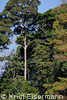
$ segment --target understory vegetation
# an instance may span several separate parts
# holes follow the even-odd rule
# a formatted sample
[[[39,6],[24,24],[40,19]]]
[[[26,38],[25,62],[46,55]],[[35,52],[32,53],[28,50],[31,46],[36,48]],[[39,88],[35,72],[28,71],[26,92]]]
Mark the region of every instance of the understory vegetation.
[[[0,47],[6,48],[8,47],[4,45],[11,43],[9,37],[11,37],[14,35],[19,35],[16,40],[15,42],[20,45],[17,49],[15,54],[12,52],[9,56],[5,57],[0,57],[0,61],[7,60],[9,61],[6,63],[5,64],[5,70],[1,77],[0,82],[0,97],[2,94],[6,94],[7,95],[7,99],[5,100],[14,100],[20,100],[21,95],[25,94],[24,95],[24,100],[28,100],[27,95],[27,94],[38,95],[62,95],[65,99],[67,96],[67,3],[62,4],[57,7],[53,9],[50,9],[42,14],[37,12],[37,6],[40,5],[40,1],[38,0],[9,0],[9,1],[6,5],[4,10],[3,11],[0,15]],[[27,79],[25,82],[24,75],[24,51],[24,38],[26,35],[27,41]],[[20,96],[15,98],[13,96],[9,99],[9,94],[12,95],[12,94]],[[40,100],[53,100],[50,98],[40,98],[39,96]],[[37,96],[32,99],[32,98],[29,100],[38,100]],[[12,32],[12,28],[13,26],[14,30]],[[56,100],[59,100],[57,97]],[[32,2],[32,6],[31,4]]]

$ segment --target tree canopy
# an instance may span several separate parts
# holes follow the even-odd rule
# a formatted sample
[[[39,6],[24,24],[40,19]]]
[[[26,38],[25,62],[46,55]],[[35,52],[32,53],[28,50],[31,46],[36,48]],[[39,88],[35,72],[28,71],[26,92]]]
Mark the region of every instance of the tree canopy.
[[[59,6],[53,9],[51,9],[47,11],[42,14],[37,12],[38,4],[39,6],[40,2],[39,0],[9,0],[9,1],[6,5],[4,10],[1,14],[0,27],[0,33],[1,33],[0,37],[1,43],[0,41],[0,46],[3,45],[3,46],[7,43],[9,42],[8,36],[14,34],[19,34],[19,35],[16,40],[17,43],[21,45],[17,48],[15,55],[14,53],[11,53],[8,57],[4,58],[8,60],[7,64],[5,64],[5,70],[0,80],[0,96],[3,94],[7,94],[7,100],[9,100],[9,94],[13,94],[14,93],[20,96],[23,94],[25,95],[25,99],[23,100],[27,100],[26,96],[28,95],[26,94],[41,95],[63,95],[64,99],[67,95],[67,52],[67,3],[62,4]],[[24,57],[25,59],[24,52],[24,39],[26,35],[27,53],[27,81],[24,80]],[[14,30],[11,29],[14,28]],[[14,99],[17,100],[17,98]]]

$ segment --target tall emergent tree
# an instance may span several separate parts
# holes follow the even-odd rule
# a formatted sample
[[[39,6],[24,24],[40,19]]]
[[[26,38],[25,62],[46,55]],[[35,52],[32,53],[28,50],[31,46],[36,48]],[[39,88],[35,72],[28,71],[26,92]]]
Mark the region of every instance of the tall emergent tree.
[[[40,6],[40,1],[38,0],[9,0],[9,1],[6,5],[4,11],[1,13],[1,17],[2,15],[4,20],[4,24],[7,28],[8,26],[8,31],[6,30],[5,29],[6,33],[10,34],[9,33],[13,33],[13,32],[10,31],[10,30],[13,26],[15,28],[14,31],[14,34],[21,34],[22,36],[23,39],[24,37],[24,41],[22,42],[25,42],[21,45],[24,45],[24,50],[25,54],[24,52],[25,58],[25,81],[26,79],[26,50],[27,46],[26,41],[26,35],[30,32],[34,32],[35,31],[35,27],[37,27],[32,24],[34,24],[36,20],[36,16],[38,13],[37,14],[38,6],[39,4]],[[2,29],[4,27],[2,24]]]

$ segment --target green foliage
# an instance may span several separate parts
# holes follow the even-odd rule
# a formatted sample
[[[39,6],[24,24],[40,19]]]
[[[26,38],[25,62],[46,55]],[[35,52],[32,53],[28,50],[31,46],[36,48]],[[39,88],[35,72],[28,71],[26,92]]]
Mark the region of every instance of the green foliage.
[[[67,85],[66,87],[67,79],[67,37],[67,11],[66,13],[67,8],[67,4],[63,4],[56,8],[51,10],[51,9],[46,12],[43,14],[41,14],[37,15],[37,7],[40,3],[39,0],[26,0],[28,1],[22,0],[10,0],[5,7],[4,11],[1,14],[1,18],[4,20],[2,21],[0,20],[1,21],[0,25],[2,25],[2,32],[1,30],[2,41],[1,44],[3,45],[5,43],[7,43],[7,39],[4,40],[3,37],[6,32],[8,33],[12,33],[11,32],[3,31],[3,26],[7,23],[7,26],[5,26],[5,29],[8,25],[10,29],[11,29],[8,22],[12,24],[9,24],[12,25],[11,27],[15,26],[14,33],[17,34],[21,34],[19,37],[18,36],[16,42],[21,45],[17,49],[16,54],[11,53],[6,59],[8,60],[8,67],[5,68],[5,71],[0,81],[0,91],[1,89],[0,96],[3,92],[4,93],[8,95],[10,92],[10,94],[15,93],[20,96],[21,94],[25,94],[25,100],[27,100],[26,95],[30,93],[35,94],[48,94],[52,95],[55,94],[62,95],[66,96],[67,94]],[[27,42],[27,80],[29,81],[24,81],[24,77],[23,79],[24,73],[24,48],[23,50],[24,42],[24,37],[26,34]],[[6,17],[8,17],[7,18],[6,22],[4,22]],[[3,16],[5,17],[3,19],[2,15]],[[7,30],[9,30],[8,27]],[[62,77],[60,78],[57,77]],[[32,2],[32,6],[31,4]],[[36,32],[35,30],[36,28]],[[3,35],[2,33],[3,32]]]
[[[51,9],[46,12],[42,14],[39,14],[37,17],[37,22],[39,26],[39,31],[42,33],[43,32],[40,27],[43,27],[41,28],[49,32],[50,33],[53,27],[53,25],[52,27],[53,23],[55,20],[56,13],[54,13]]]
[[[25,35],[27,30],[27,32],[31,31],[33,31],[36,29],[34,28],[36,27],[32,26],[35,22],[38,8],[38,5],[40,5],[40,1],[38,0],[32,0],[34,1],[30,0],[31,1],[27,0],[28,1],[22,0],[16,0],[18,1],[14,0],[9,0],[9,2],[7,2],[7,3],[4,10],[3,11],[0,15],[0,33],[3,34],[10,36],[13,36],[13,34],[20,34],[20,33],[24,35]],[[14,28],[14,33],[12,29],[12,28]]]
[[[1,97],[1,94],[6,94],[8,99],[9,99],[9,93],[10,95],[14,94],[12,95],[16,95],[20,97],[20,96],[24,94],[24,98],[26,98],[25,100],[27,100],[26,94],[27,95],[28,94],[33,94],[33,95],[37,94],[37,89],[29,85],[28,86],[28,82],[25,82],[23,77],[22,76],[18,76],[14,79],[10,79],[4,78],[3,79],[0,83],[1,88],[0,86],[1,91],[0,95]],[[11,97],[10,100],[12,100]],[[8,85],[7,83],[8,81]],[[17,100],[16,98],[15,100]],[[13,97],[14,96],[12,96],[12,97]]]
[[[45,93],[46,94],[50,94],[50,95],[54,94],[57,95],[55,94],[59,95],[63,95],[66,96],[67,94],[67,84],[66,86],[67,82],[67,78],[59,78],[60,81],[58,82],[56,82],[52,84],[44,84],[43,86],[48,89],[47,90]]]
[[[54,36],[54,39],[53,42],[54,42],[54,47],[56,49],[56,51],[60,53],[60,55],[57,55],[57,57],[60,56],[60,58],[59,59],[67,60],[66,56],[64,54],[66,54],[67,53],[67,29],[66,29],[66,26],[67,25],[66,22],[67,22],[67,13],[64,14],[61,14],[57,16],[57,21],[54,22],[54,24],[53,24],[53,29],[52,32]],[[62,56],[61,56],[62,55]],[[64,56],[64,57],[63,56]],[[65,57],[65,58],[64,58]]]
[[[16,41],[18,42],[16,43],[23,45],[24,41],[24,36],[20,35],[21,36],[18,36]]]
[[[41,84],[43,84],[43,82],[47,82],[49,79],[48,76],[52,77],[51,76],[50,74],[52,73],[52,70],[51,71],[49,70],[51,69],[53,68],[51,68],[52,66],[52,62],[49,60],[51,59],[49,51],[49,47],[47,46],[45,46],[45,42],[43,40],[35,39],[35,41],[34,39],[28,48],[29,51],[30,49],[30,53],[28,53],[29,55],[28,62],[30,70],[31,72],[33,66],[34,68],[33,73],[34,71],[34,76],[33,77],[35,82],[37,80],[39,83],[38,83],[39,85],[41,81]],[[48,79],[43,78],[45,77],[48,78]],[[48,74],[49,71],[51,72]]]
[[[17,50],[16,54],[11,53],[9,56],[8,58],[7,56],[8,62],[8,67],[5,68],[5,71],[2,77],[1,76],[0,85],[0,97],[2,93],[3,94],[6,94],[8,96],[8,100],[9,100],[9,94],[12,95],[13,94],[18,96],[22,96],[20,95],[24,94],[26,99],[24,100],[27,100],[26,95],[30,93],[30,94],[34,94],[34,95],[38,93],[37,89],[29,85],[27,81],[24,81],[24,65],[23,60],[20,53],[20,47],[21,49],[20,45]]]
[[[7,37],[6,35],[1,34],[0,37],[0,46],[1,46],[5,47],[5,43],[6,44],[10,43],[10,41]]]

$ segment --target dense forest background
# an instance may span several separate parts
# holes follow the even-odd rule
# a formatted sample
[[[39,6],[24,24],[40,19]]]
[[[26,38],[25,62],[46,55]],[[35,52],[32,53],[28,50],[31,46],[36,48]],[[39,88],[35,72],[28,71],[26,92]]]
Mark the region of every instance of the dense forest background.
[[[15,94],[19,96],[21,96],[23,93],[25,96],[24,100],[27,100],[26,96],[27,94],[40,95],[63,95],[65,99],[67,96],[67,2],[65,2],[57,7],[53,9],[50,9],[42,14],[37,12],[38,5],[40,5],[40,1],[39,0],[35,0],[31,1],[32,0],[27,1],[23,0],[11,0],[6,4],[5,8],[1,14],[0,13],[0,49],[2,49],[1,47],[3,47],[3,49],[7,49],[7,45],[11,43],[9,37],[13,37],[13,35],[19,35],[16,40],[15,42],[19,44],[18,49],[17,47],[16,53],[13,53],[13,50],[10,55],[6,57],[0,57],[0,61],[7,60],[7,62],[5,62],[4,71],[4,73],[1,73],[0,82],[0,96],[3,94],[7,94],[7,100],[13,100],[8,98],[9,94]],[[27,39],[27,79],[25,82],[24,75],[24,39],[25,35]],[[21,100],[16,98],[15,98],[15,100]],[[12,32],[12,28],[14,29]],[[45,99],[41,99],[39,100],[43,100]],[[57,100],[59,100],[58,97]],[[47,99],[50,100],[52,99]]]

